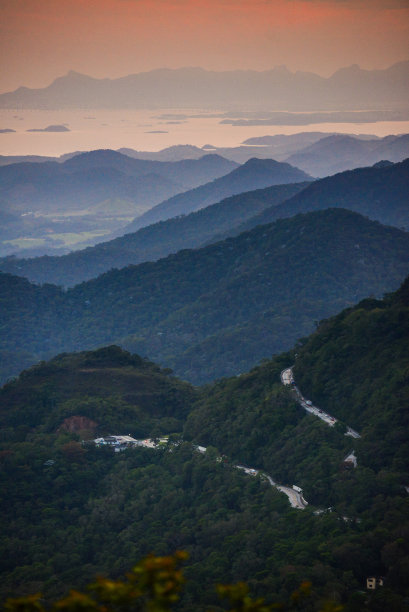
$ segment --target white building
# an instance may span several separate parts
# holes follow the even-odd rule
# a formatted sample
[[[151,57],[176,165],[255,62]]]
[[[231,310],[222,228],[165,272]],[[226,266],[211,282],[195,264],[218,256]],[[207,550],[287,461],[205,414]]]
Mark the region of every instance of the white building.
[[[135,439],[129,435],[115,436],[112,435],[108,436],[95,439],[94,442],[96,446],[109,446],[114,447],[115,451],[119,451],[130,447],[137,446],[141,446],[141,441]]]

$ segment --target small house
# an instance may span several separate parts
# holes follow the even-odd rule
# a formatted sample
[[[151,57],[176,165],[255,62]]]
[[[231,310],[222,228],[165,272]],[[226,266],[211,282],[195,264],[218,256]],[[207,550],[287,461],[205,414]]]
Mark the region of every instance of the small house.
[[[366,581],[366,588],[369,590],[374,590],[379,587],[383,586],[383,578],[381,577],[368,577]]]

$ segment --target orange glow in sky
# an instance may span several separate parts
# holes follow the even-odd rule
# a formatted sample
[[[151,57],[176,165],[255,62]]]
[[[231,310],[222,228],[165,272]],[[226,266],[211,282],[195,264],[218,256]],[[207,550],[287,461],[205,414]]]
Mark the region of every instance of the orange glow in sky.
[[[291,70],[305,70],[327,75],[341,67],[356,63],[365,69],[385,68],[397,61],[408,59],[409,23],[409,0],[61,0],[1,0],[1,58],[0,91],[11,91],[19,86],[40,87],[48,85],[54,78],[72,70],[98,77],[117,77],[161,67],[201,66],[213,70],[247,69],[266,70],[284,64]]]

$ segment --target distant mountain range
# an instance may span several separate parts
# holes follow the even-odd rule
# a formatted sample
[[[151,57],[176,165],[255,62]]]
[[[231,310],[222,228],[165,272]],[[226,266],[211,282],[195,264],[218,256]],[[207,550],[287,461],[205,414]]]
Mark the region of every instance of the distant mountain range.
[[[100,150],[77,155],[60,164],[55,162],[14,164],[0,167],[0,201],[12,212],[26,212],[34,209],[44,212],[77,210],[104,200],[109,197],[123,197],[148,208],[174,194],[207,182],[237,167],[236,163],[214,155],[205,155],[199,160],[186,160],[178,162],[159,162],[133,159],[112,150]]]
[[[201,157],[205,153],[215,153],[239,163],[244,163],[254,157],[265,159],[273,159],[277,161],[284,161],[290,155],[314,143],[330,134],[323,132],[302,132],[292,135],[278,135],[250,138],[237,147],[218,147],[211,144],[207,144],[200,148],[192,145],[176,145],[157,152],[137,151],[127,148],[118,150],[125,154],[140,159],[149,159],[161,161],[176,161],[180,159]],[[3,162],[0,156],[0,164]]]
[[[138,217],[122,230],[129,233],[148,225],[180,215],[188,214],[217,202],[229,196],[247,191],[275,185],[301,182],[311,180],[311,177],[302,171],[288,164],[279,162],[269,159],[264,160],[253,158],[241,166],[233,170],[228,174],[187,192],[179,194],[157,205]]]
[[[96,168],[112,168],[128,175],[137,177],[142,176],[157,175],[182,186],[184,190],[191,189],[223,175],[237,167],[237,163],[227,160],[215,153],[205,153],[198,159],[184,159],[177,161],[161,161],[134,159],[115,151],[107,149],[81,153],[72,157],[64,162],[63,166],[70,171],[91,171]]]
[[[369,166],[383,160],[398,162],[409,157],[409,134],[391,135],[381,138],[371,135],[364,135],[316,132],[302,132],[292,135],[270,135],[249,138],[238,147],[218,147],[208,144],[201,148],[191,145],[176,145],[154,152],[122,148],[117,151],[134,159],[172,162],[190,159],[199,159],[206,154],[216,154],[241,164],[254,157],[287,162],[315,177],[321,177],[357,167]],[[55,161],[60,163],[80,154],[82,152],[71,152],[58,157],[24,156],[0,156],[0,166],[14,163]]]
[[[208,154],[216,154],[241,164],[254,157],[265,159],[274,159],[278,161],[283,161],[290,155],[303,149],[330,134],[322,132],[304,132],[293,135],[285,135],[269,136],[251,139],[254,143],[246,141],[238,147],[217,147],[213,145],[205,145],[201,148],[193,145],[176,145],[157,151],[140,151],[128,148],[119,148],[118,152],[135,159],[168,162],[173,162],[191,159],[199,159]],[[58,157],[52,157],[31,155],[13,156],[0,156],[0,166],[26,162],[37,163],[52,161],[62,163],[73,157],[83,154],[84,150],[64,154]]]
[[[84,245],[93,244],[116,229],[123,226],[148,209],[175,194],[192,188],[221,176],[236,168],[238,164],[214,154],[205,154],[199,159],[165,162],[133,159],[118,152],[107,150],[99,150],[67,157],[63,162],[16,163],[0,167],[0,254],[6,255],[37,241],[43,250],[32,254],[44,254],[51,247],[64,247],[64,243],[59,236],[72,236]]]
[[[26,364],[28,351],[34,361],[60,352],[94,347],[115,342],[174,368],[179,375],[192,381],[199,382],[246,370],[262,358],[288,348],[299,338],[312,330],[314,322],[330,315],[368,294],[380,295],[397,287],[407,273],[409,257],[409,234],[394,228],[388,228],[343,209],[329,209],[278,221],[198,250],[184,250],[158,261],[111,271],[65,292],[52,285],[36,286],[21,278],[0,273],[0,296],[2,304],[0,348],[7,361],[9,354],[22,353]]]
[[[217,154],[240,163],[244,163],[253,157],[264,159],[272,159],[288,163],[315,177],[322,177],[358,167],[369,166],[383,160],[388,160],[395,163],[409,157],[409,134],[389,135],[382,138],[371,135],[367,135],[315,132],[301,132],[293,135],[275,135],[249,138],[237,147],[216,147],[212,145],[206,145],[200,148],[189,145],[179,145],[167,148],[157,152],[136,151],[131,149],[119,149],[121,153],[140,159],[175,160],[183,158],[198,158],[202,156],[204,151]],[[0,165],[4,163],[0,157]]]
[[[300,168],[316,177],[323,177],[345,170],[372,165],[382,160],[397,162],[409,157],[409,134],[397,136],[391,135],[381,139],[359,139],[348,135],[334,134],[319,140],[296,152],[286,159],[287,162]]]
[[[313,182],[301,192],[285,202],[274,207],[267,209],[237,229],[243,231],[252,227],[255,223],[266,224],[281,218],[291,217],[296,214],[325,209],[331,207],[340,207],[357,212],[383,224],[397,227],[409,231],[409,158],[396,164],[377,164],[373,167],[357,169],[341,173]]]
[[[300,183],[276,186],[238,194],[190,214],[153,224],[107,242],[62,256],[25,259],[10,257],[0,259],[0,270],[28,278],[34,282],[52,282],[58,285],[70,286],[94,277],[110,269],[155,260],[184,248],[196,248],[240,233],[282,218],[331,207],[341,207],[355,211],[384,224],[409,229],[409,207],[407,195],[409,191],[409,159],[399,164],[381,164],[374,167],[349,171],[311,183]],[[258,160],[249,165],[269,166],[262,160]],[[193,198],[200,189],[185,193],[188,202],[191,193]],[[244,165],[222,179],[245,170]]]
[[[233,196],[193,213],[150,225],[107,242],[102,242],[93,247],[75,251],[66,255],[56,256],[45,256],[27,259],[8,257],[0,259],[0,270],[28,278],[31,282],[42,283],[53,283],[59,286],[72,286],[95,277],[113,268],[120,268],[133,264],[156,260],[183,249],[200,247],[213,240],[223,232],[228,236],[240,231],[236,229],[247,220],[268,207],[278,205],[305,187],[309,183],[299,183],[269,187]]]
[[[119,148],[118,152],[136,159],[171,162],[180,161],[187,159],[198,159],[207,154],[217,154],[241,164],[253,157],[274,159],[278,161],[283,161],[290,155],[301,150],[323,138],[334,134],[323,132],[302,132],[294,135],[279,135],[250,138],[237,147],[219,147],[209,144],[199,147],[192,145],[174,145],[158,151],[140,151],[129,148]],[[51,157],[31,155],[13,156],[0,156],[0,166],[16,163],[28,162],[33,163],[50,161],[63,162],[77,155],[84,153],[84,151],[75,151],[56,157]],[[376,139],[376,136],[354,136],[359,139]]]
[[[328,78],[305,72],[292,73],[283,66],[264,72],[250,71],[211,72],[201,68],[161,69],[114,79],[96,79],[73,71],[56,79],[47,87],[40,89],[19,88],[13,92],[0,94],[0,107],[20,109],[105,108],[189,108],[211,109],[266,108],[270,110],[306,111],[311,110],[408,109],[407,96],[409,85],[409,61],[395,64],[387,69],[367,71],[355,65],[341,69]]]

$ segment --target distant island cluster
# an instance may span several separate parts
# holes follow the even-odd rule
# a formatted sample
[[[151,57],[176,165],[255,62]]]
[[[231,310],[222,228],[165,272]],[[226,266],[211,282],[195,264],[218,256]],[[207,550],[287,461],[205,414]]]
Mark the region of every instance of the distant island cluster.
[[[33,128],[25,130],[27,132],[42,132],[55,133],[70,132],[71,130],[65,125],[50,125],[44,128]],[[4,129],[0,129],[0,133],[16,133],[17,130],[8,128]]]

